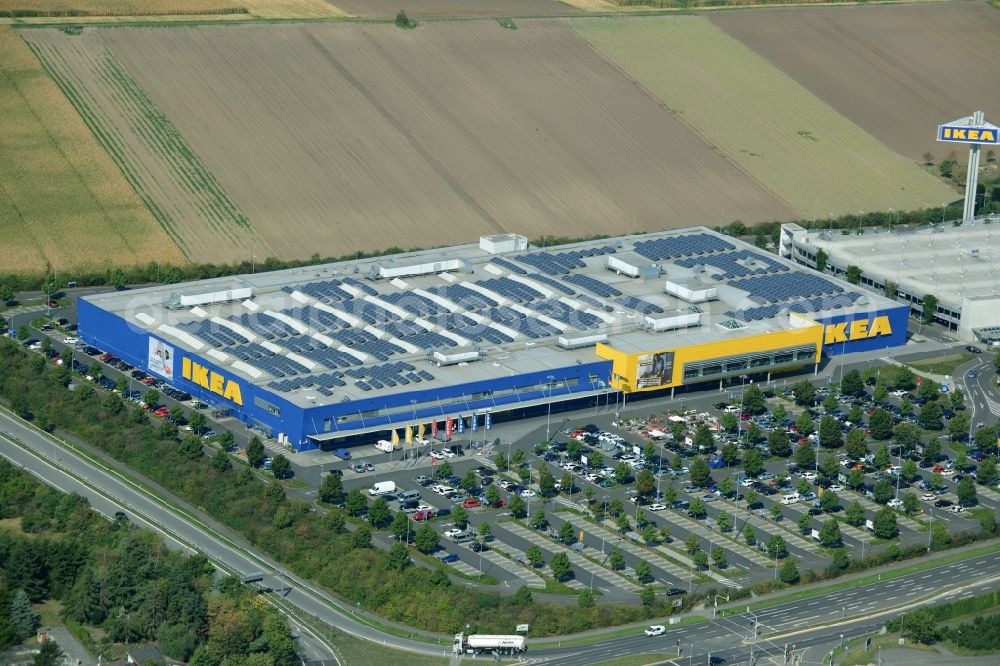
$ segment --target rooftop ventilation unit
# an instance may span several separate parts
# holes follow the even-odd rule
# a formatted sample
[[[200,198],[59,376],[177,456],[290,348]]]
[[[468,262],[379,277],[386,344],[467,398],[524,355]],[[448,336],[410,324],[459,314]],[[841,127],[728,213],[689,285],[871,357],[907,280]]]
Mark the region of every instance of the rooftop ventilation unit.
[[[654,332],[658,332],[696,326],[700,325],[701,313],[683,313],[677,310],[677,313],[669,316],[653,317],[646,316],[644,325]]]
[[[518,251],[526,251],[528,244],[528,240],[526,236],[515,234],[501,234],[495,235],[481,236],[479,246],[481,250],[489,254],[497,254]]]
[[[598,343],[605,342],[609,339],[606,334],[596,334],[594,335],[589,335],[573,337],[561,336],[558,339],[558,344],[561,348],[569,350],[592,346]]]
[[[180,294],[175,292],[170,294],[166,305],[167,309],[177,309],[231,302],[252,298],[253,292],[251,287],[242,288],[196,294]]]
[[[431,360],[439,366],[455,365],[474,361],[478,361],[481,357],[481,353],[478,349],[470,347],[457,347],[447,350],[434,350],[430,355]]]

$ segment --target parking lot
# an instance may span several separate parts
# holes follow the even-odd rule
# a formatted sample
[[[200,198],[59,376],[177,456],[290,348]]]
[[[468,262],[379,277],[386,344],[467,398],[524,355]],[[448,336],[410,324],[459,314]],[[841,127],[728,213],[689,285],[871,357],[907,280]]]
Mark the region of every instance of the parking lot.
[[[289,491],[315,501],[321,475],[341,474],[345,493],[391,481],[394,489],[384,494],[391,510],[408,514],[413,531],[426,522],[441,536],[437,555],[458,573],[471,577],[486,573],[505,587],[576,591],[588,587],[610,599],[634,599],[644,585],[680,597],[689,591],[733,587],[775,578],[786,559],[794,558],[800,569],[825,569],[841,545],[855,558],[895,545],[932,544],[943,536],[928,527],[935,520],[952,534],[979,530],[979,514],[1000,509],[1000,494],[976,482],[974,500],[958,497],[962,478],[973,479],[987,450],[949,434],[948,422],[964,413],[961,406],[940,395],[942,430],[922,429],[919,412],[929,393],[913,389],[877,396],[874,380],[852,395],[841,395],[829,379],[806,404],[797,404],[790,387],[764,392],[761,405],[746,404],[753,391],[743,383],[685,401],[683,409],[633,407],[620,419],[611,407],[503,425],[491,432],[466,433],[447,442],[420,440],[390,452],[369,445],[350,448],[350,460],[317,451],[318,467],[293,467],[314,488]],[[60,348],[74,347],[72,370],[101,386],[211,440],[227,421],[188,396],[101,352],[79,344],[69,331],[49,330],[51,349],[38,342],[30,347],[60,363]],[[894,432],[876,440],[871,421],[879,409],[887,414]],[[890,512],[896,532],[877,534],[876,517]],[[771,435],[785,432],[789,454],[771,452]],[[864,433],[863,454],[844,445],[857,429]],[[904,423],[917,431],[916,441],[907,441],[897,430]],[[835,422],[838,446],[827,446],[821,439],[831,433]],[[455,527],[455,512],[468,514],[468,528]],[[832,542],[823,527],[836,520],[838,538]],[[271,441],[267,446],[274,455],[283,449]]]

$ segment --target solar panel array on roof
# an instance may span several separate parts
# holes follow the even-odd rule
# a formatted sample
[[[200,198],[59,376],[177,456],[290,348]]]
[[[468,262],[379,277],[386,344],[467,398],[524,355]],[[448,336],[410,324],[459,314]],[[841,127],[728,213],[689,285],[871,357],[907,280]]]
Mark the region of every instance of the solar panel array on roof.
[[[399,292],[380,295],[380,298],[419,317],[428,317],[435,314],[450,312],[448,309],[432,300],[418,294],[410,292]]]
[[[588,275],[580,274],[572,274],[564,277],[563,280],[584,288],[599,296],[607,298],[619,296],[623,293],[615,288],[610,286],[599,280]]]
[[[607,312],[611,312],[615,309],[612,306],[604,304],[590,296],[585,294],[580,294],[576,297],[581,301],[597,309],[601,309]]]
[[[664,313],[664,309],[661,307],[638,298],[631,296],[621,296],[613,301],[625,307],[636,311],[642,314]]]
[[[287,308],[280,311],[280,313],[288,316],[318,331],[337,330],[351,326],[346,321],[334,314],[311,306],[306,305],[301,307]]]
[[[515,256],[516,260],[549,275],[560,275],[577,268],[586,267],[581,259],[585,257],[613,254],[616,250],[611,246],[582,248],[554,254],[545,251]]]
[[[818,275],[793,272],[785,274],[781,273],[741,279],[730,282],[732,286],[747,291],[752,300],[760,304],[773,303],[799,298],[804,298],[842,293],[843,289],[832,282]]]
[[[455,341],[438,333],[429,331],[424,327],[412,322],[403,321],[386,324],[383,328],[387,333],[425,350],[447,347],[452,347],[458,345]]]
[[[248,339],[232,330],[226,327],[215,324],[205,320],[200,320],[176,325],[178,328],[195,336],[216,348],[220,348],[247,343]]]
[[[478,281],[477,285],[500,294],[509,299],[521,303],[526,303],[538,299],[544,298],[543,294],[532,288],[519,282],[506,277],[499,277]]]
[[[574,296],[576,291],[564,283],[556,279],[544,275],[534,274],[531,279],[554,288],[569,296]]]
[[[360,299],[353,299],[349,301],[331,303],[330,306],[354,316],[369,324],[374,325],[390,321],[396,321],[400,319],[399,315],[395,314],[376,304]]]
[[[485,315],[493,321],[513,329],[522,334],[533,339],[555,335],[561,332],[552,326],[540,320],[508,307],[501,306],[490,309]]]
[[[800,313],[808,313],[850,307],[862,295],[856,292],[846,292],[826,296],[800,300],[789,303],[774,304],[755,308],[749,308],[735,312],[731,311],[725,315],[745,321],[768,319],[775,316],[784,309]]]
[[[249,343],[229,350],[228,352],[245,362],[276,377],[284,377],[288,375],[307,374],[310,370],[301,364],[286,357],[277,354],[256,343]]]
[[[532,303],[529,307],[545,315],[579,330],[585,330],[598,327],[604,322],[597,317],[582,311],[578,311],[556,299],[548,299]]]
[[[273,340],[299,334],[297,330],[280,320],[261,312],[250,314],[246,313],[229,317],[228,320],[238,324],[252,331],[267,340]]]
[[[424,370],[418,370],[411,364],[402,361],[367,367],[356,368],[346,371],[347,375],[353,378],[357,387],[364,391],[381,388],[433,380],[435,376]]]
[[[389,356],[398,353],[405,353],[404,349],[390,342],[376,338],[373,334],[367,331],[358,329],[347,329],[330,334],[330,337],[340,342],[348,347],[373,356],[379,360],[387,360]]]
[[[354,296],[340,287],[343,281],[336,279],[332,279],[327,281],[313,282],[299,285],[283,287],[283,291],[290,293],[296,290],[313,297],[322,302],[327,303],[351,300]]]
[[[498,257],[491,257],[490,262],[500,267],[507,269],[516,274],[524,275],[528,272],[514,263]]]
[[[736,249],[733,244],[706,233],[696,233],[641,241],[634,243],[634,251],[642,256],[654,261],[694,255],[698,255]]]
[[[485,295],[461,285],[455,284],[449,284],[429,290],[438,295],[451,301],[465,309],[476,311],[496,306],[497,302]]]
[[[713,278],[723,280],[746,277],[752,275],[760,275],[777,272],[786,272],[790,269],[783,264],[758,253],[746,250],[731,252],[725,252],[713,255],[709,259],[692,257],[675,261],[675,265],[690,268],[702,263],[719,270],[712,274]],[[763,265],[759,267],[751,269],[737,262],[750,260]]]

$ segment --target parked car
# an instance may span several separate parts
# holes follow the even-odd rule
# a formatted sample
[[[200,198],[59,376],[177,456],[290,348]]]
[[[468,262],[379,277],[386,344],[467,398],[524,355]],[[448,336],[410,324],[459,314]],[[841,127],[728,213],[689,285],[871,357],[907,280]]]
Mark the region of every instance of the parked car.
[[[650,637],[663,635],[665,632],[665,625],[653,625],[648,627],[645,631],[645,635]]]

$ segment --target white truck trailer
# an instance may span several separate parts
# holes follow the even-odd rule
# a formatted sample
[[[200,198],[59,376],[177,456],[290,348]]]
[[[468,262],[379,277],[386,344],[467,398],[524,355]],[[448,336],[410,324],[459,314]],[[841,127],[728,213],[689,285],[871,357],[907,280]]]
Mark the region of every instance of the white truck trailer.
[[[394,481],[384,481],[382,482],[377,482],[369,489],[368,494],[374,497],[388,495],[396,492],[396,485]]]
[[[494,652],[504,655],[512,655],[523,654],[526,650],[526,640],[524,636],[516,635],[472,635],[466,636],[462,633],[454,635],[453,654],[470,654],[475,655],[483,653],[489,654]]]

